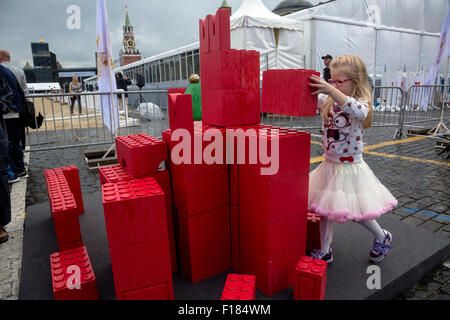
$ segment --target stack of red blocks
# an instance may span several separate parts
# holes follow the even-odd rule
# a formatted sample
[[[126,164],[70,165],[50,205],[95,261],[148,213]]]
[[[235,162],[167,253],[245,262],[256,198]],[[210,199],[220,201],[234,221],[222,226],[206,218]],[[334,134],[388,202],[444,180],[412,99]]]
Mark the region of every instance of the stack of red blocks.
[[[52,279],[52,286],[55,300],[98,300],[98,293],[96,279],[90,261],[88,254],[85,247],[81,246],[70,250],[55,253],[50,256]]]
[[[49,169],[44,171],[45,179],[46,177],[47,188],[51,211],[56,233],[58,244],[60,251],[71,249],[82,246],[82,240],[78,215],[83,212],[78,208],[76,200],[64,173],[71,172],[72,174],[72,170],[65,170],[58,168],[54,169]],[[80,201],[82,206],[81,191],[80,192],[78,201]]]
[[[248,164],[239,165],[239,262],[240,272],[248,274],[256,274],[257,286],[265,295],[270,296],[292,285],[294,281],[294,268],[299,258],[305,254],[306,240],[306,225],[309,173],[310,133],[262,125],[258,125],[255,130],[258,143],[258,155],[262,146],[267,145],[268,150],[278,151],[279,158],[272,158],[270,165],[263,165],[260,158],[256,164]],[[263,169],[268,170],[268,175],[263,175]]]
[[[173,299],[173,290],[167,222],[165,197],[164,193],[154,178],[146,178],[114,183],[107,183],[102,185],[103,203],[108,241],[114,278],[117,299],[133,299],[137,298],[148,299]]]
[[[230,269],[229,191],[228,186],[228,172],[226,164],[216,164],[210,165],[205,163],[200,159],[194,159],[194,153],[190,155],[186,155],[189,160],[180,164],[170,163],[173,191],[174,204],[177,210],[178,225],[179,231],[178,241],[181,271],[194,283]],[[188,144],[192,142],[192,150],[194,150],[194,141],[197,140],[201,155],[209,145],[208,141],[203,142],[205,130],[197,123],[194,129],[191,110],[190,115],[190,121],[194,135],[189,137]],[[172,140],[172,130],[163,131],[163,137],[172,152],[177,142]],[[196,160],[201,162],[195,165]],[[177,108],[178,104],[173,107]]]
[[[228,274],[224,289],[220,300],[255,300],[256,296],[256,291],[255,284],[256,280],[255,276],[251,275]]]
[[[208,125],[227,126],[255,124],[260,122],[260,55],[258,51],[232,50],[230,44],[230,10],[220,8],[215,15],[208,15],[205,19],[201,19],[199,24],[200,38],[200,59],[202,95],[202,106],[203,122]]]
[[[159,170],[150,176],[154,178],[162,189],[165,195],[166,202],[167,222],[169,239],[171,254],[172,273],[177,272],[177,262],[174,229],[172,198],[172,193],[170,181],[170,175],[168,170]],[[123,168],[119,165],[112,165],[110,166],[104,166],[99,168],[100,184],[111,183],[117,183],[123,181],[129,181],[134,178]]]

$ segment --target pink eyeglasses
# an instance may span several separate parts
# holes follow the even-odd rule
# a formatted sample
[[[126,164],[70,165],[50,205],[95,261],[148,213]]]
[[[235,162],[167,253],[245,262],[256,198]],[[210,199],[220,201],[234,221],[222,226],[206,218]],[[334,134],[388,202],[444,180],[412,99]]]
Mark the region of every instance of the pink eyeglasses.
[[[353,80],[351,79],[346,79],[344,80],[328,80],[328,83],[337,87],[341,87],[343,86],[345,82]]]

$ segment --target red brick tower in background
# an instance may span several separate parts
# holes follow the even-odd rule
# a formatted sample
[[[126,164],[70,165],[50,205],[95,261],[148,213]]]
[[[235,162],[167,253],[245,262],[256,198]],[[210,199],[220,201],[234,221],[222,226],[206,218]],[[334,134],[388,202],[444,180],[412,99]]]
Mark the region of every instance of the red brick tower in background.
[[[134,33],[133,26],[130,24],[130,20],[128,14],[128,8],[126,5],[126,11],[125,24],[123,27],[123,52],[121,49],[119,58],[120,62],[120,66],[122,66],[138,61],[142,60],[142,56],[139,50],[140,49],[136,49],[136,45],[134,37]]]

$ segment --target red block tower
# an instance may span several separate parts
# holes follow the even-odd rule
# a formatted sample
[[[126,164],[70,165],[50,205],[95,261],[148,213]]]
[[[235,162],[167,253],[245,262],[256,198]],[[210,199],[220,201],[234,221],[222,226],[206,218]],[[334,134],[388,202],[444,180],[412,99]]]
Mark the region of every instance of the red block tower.
[[[308,213],[307,220],[307,244],[306,249],[309,250],[320,249],[321,247],[320,232],[320,216],[312,213]]]
[[[106,226],[117,299],[132,299],[136,297],[151,299],[173,299],[173,289],[171,273],[171,265],[167,223],[165,195],[154,178],[146,178],[119,182],[115,184],[102,184],[103,202]]]
[[[71,191],[62,169],[57,168],[53,169],[45,170],[44,173],[46,180],[47,188],[51,211],[55,229],[58,244],[60,251],[71,249],[82,246],[82,239],[78,215],[79,215],[80,211],[77,206],[74,196]]]
[[[201,19],[199,23],[200,39],[200,64],[202,80],[202,105],[203,123],[208,125],[227,126],[253,124],[259,123],[260,119],[260,57],[259,52],[255,51],[236,50],[230,49],[230,10],[221,7],[215,15],[208,15],[205,19]]]

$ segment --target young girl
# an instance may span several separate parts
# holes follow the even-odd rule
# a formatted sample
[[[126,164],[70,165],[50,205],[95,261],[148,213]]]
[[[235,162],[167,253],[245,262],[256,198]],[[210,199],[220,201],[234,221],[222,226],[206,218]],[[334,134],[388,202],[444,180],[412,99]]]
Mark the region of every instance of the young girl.
[[[331,79],[328,83],[318,77],[312,76],[310,86],[318,90],[312,94],[320,94],[318,107],[322,116],[322,142],[325,160],[314,170],[310,173],[309,190],[309,211],[321,216],[320,234],[321,240],[321,248],[313,251],[310,256],[317,259],[321,259],[329,263],[333,261],[331,245],[333,232],[333,220],[339,224],[354,220],[374,234],[375,238],[372,249],[369,254],[369,259],[373,262],[381,262],[391,247],[393,237],[391,233],[381,228],[374,219],[388,212],[397,204],[397,200],[380,182],[365,162],[362,155],[364,148],[362,138],[364,130],[371,126],[373,117],[373,109],[371,93],[368,83],[368,77],[365,64],[359,56],[351,55],[344,55],[332,61],[331,66]]]

